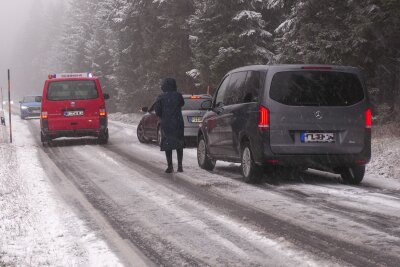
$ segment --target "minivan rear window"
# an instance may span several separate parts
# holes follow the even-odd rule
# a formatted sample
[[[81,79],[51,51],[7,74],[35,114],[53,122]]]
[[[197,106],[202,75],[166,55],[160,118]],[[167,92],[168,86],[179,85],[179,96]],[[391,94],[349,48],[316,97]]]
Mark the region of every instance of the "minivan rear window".
[[[212,99],[206,98],[200,98],[196,99],[186,98],[184,100],[185,102],[184,107],[183,105],[182,110],[202,110],[202,103],[207,100],[209,101]]]
[[[78,80],[74,81],[66,81],[50,82],[49,87],[47,93],[47,99],[52,101],[69,100],[83,100],[94,99],[98,98],[98,93],[95,81],[91,80]]]
[[[349,106],[357,103],[364,99],[364,93],[362,85],[357,75],[351,73],[327,71],[289,71],[285,72],[280,72],[275,74],[272,80],[270,90],[270,98],[282,104],[293,106]]]

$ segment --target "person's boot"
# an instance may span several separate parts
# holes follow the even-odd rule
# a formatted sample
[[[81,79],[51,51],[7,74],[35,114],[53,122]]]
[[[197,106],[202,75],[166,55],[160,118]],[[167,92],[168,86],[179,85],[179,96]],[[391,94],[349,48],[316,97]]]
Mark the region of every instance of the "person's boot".
[[[181,163],[180,165],[179,163],[177,171],[179,172],[183,172],[183,168]]]
[[[178,165],[178,172],[183,172],[182,164],[183,158],[183,149],[177,149],[177,153]]]
[[[167,173],[172,173],[173,171],[172,156],[172,150],[167,150],[169,151],[165,151],[168,167],[165,171]]]
[[[173,165],[172,164],[168,164],[168,168],[164,171],[167,173],[171,173],[175,170],[173,170]]]

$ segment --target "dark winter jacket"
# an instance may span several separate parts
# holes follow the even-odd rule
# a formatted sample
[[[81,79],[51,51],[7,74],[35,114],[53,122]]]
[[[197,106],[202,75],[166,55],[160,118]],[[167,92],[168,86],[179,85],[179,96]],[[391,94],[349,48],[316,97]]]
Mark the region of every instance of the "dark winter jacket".
[[[155,110],[157,115],[161,120],[161,129],[162,133],[161,146],[160,145],[161,151],[171,150],[183,148],[185,147],[184,136],[184,125],[182,113],[182,107],[184,104],[184,100],[181,94],[177,92],[177,88],[175,80],[171,78],[167,78],[163,80],[161,88],[163,92],[157,99],[155,106]]]

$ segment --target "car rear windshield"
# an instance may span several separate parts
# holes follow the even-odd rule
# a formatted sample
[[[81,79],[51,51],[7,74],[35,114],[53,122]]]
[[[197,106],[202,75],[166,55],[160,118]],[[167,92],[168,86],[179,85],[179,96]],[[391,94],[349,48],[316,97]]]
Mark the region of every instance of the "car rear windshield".
[[[357,75],[351,73],[324,71],[289,71],[276,73],[273,78],[270,89],[270,98],[282,104],[293,106],[348,106],[353,105],[364,99],[364,93],[362,85]]]
[[[40,102],[41,102],[41,96],[26,96],[24,97],[22,102],[25,103]]]
[[[98,93],[95,81],[91,80],[79,80],[75,81],[65,81],[51,82],[48,89],[47,96],[48,100],[56,101],[63,100],[83,100],[94,99],[98,97]]]
[[[202,110],[202,108],[201,106],[203,102],[207,100],[212,100],[210,99],[206,99],[202,98],[198,99],[185,98],[184,101],[185,101],[185,105],[182,108],[182,110]]]

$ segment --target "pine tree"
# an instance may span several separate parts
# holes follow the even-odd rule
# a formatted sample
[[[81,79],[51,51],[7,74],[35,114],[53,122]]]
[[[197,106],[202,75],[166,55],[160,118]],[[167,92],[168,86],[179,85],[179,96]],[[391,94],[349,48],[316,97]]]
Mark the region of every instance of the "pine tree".
[[[209,0],[205,1],[197,1],[197,10],[191,21],[192,30],[194,33],[192,37],[193,58],[194,64],[201,74],[201,82],[206,85],[212,84],[216,85],[225,73],[234,68],[245,65],[254,64],[265,64],[269,62],[273,59],[273,52],[272,35],[267,29],[268,23],[263,15],[269,7],[268,3],[264,1],[254,1]]]
[[[399,52],[398,48],[399,42],[399,35],[395,33],[400,30],[399,19],[395,14],[400,11],[398,1],[365,0],[355,1],[342,1],[338,0],[326,2],[311,0],[302,0],[293,6],[290,16],[275,30],[280,36],[276,41],[279,51],[279,60],[283,63],[314,63],[348,65],[358,67],[363,70],[368,80],[368,86],[373,97],[375,103],[387,103],[391,111],[395,111],[399,89]]]

